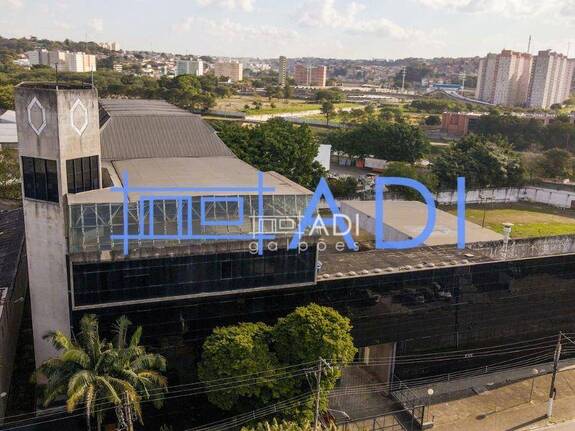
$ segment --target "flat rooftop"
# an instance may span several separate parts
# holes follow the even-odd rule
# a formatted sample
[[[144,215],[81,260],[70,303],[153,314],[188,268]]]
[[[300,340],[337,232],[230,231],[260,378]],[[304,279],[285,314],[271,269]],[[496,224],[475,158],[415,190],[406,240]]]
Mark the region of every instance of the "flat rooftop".
[[[318,259],[321,263],[320,269],[318,273],[318,281],[324,281],[342,278],[350,278],[387,275],[405,272],[422,271],[436,268],[459,267],[494,262],[521,260],[545,257],[575,254],[575,235],[561,235],[563,236],[512,239],[506,244],[502,241],[492,241],[469,244],[465,249],[458,249],[455,245],[431,246],[425,246],[404,250],[376,250],[344,251],[340,252],[330,249],[319,253]]]
[[[427,222],[427,208],[425,204],[419,201],[385,200],[383,205],[384,211],[384,224],[397,231],[402,233],[411,238],[417,237],[423,230]],[[436,208],[436,221],[434,230],[424,244],[429,246],[457,244],[457,217],[442,210]],[[503,240],[503,236],[500,234],[471,222],[465,222],[466,243]],[[375,222],[376,201],[340,201],[342,211],[350,216],[349,212],[363,214]]]
[[[129,187],[148,188],[175,189],[195,188],[199,187],[230,188],[245,187],[256,188],[258,182],[257,169],[234,157],[203,157],[199,158],[151,158],[114,161],[102,166],[107,169],[113,182],[116,187],[123,187],[123,177],[124,173],[128,174]],[[264,195],[311,195],[312,192],[276,172],[265,172],[264,177],[264,187],[274,188],[275,192],[265,192]],[[115,192],[108,188],[75,194],[68,194],[68,204],[95,203],[123,203],[123,193]],[[235,195],[239,192],[228,192],[224,191],[218,193],[186,191],[170,192],[145,192],[146,195],[192,196],[207,195]],[[142,193],[133,191],[129,196],[130,201],[138,201]],[[253,195],[258,193],[256,191],[238,193],[244,195]]]

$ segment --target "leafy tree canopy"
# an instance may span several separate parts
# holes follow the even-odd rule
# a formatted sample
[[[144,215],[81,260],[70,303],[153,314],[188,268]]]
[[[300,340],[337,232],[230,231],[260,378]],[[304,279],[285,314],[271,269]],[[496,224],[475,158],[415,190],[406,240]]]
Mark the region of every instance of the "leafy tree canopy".
[[[334,150],[343,152],[351,156],[362,158],[371,156],[377,158],[392,161],[403,161],[413,163],[425,155],[429,150],[429,141],[420,128],[404,123],[392,123],[381,120],[372,120],[351,129],[338,130],[327,135],[325,140],[332,145]]]
[[[389,177],[397,177],[410,178],[418,181],[427,187],[427,189],[433,192],[437,190],[438,186],[438,182],[437,178],[433,173],[426,171],[420,171],[410,164],[402,162],[390,162],[383,173],[384,176]],[[416,191],[411,188],[400,186],[389,186],[389,189],[393,192],[398,194],[403,198],[409,200],[418,200],[422,199],[421,195]]]
[[[494,187],[499,187],[520,185],[524,180],[524,172],[519,155],[515,152],[504,138],[490,138],[474,135],[468,135],[452,146],[435,159],[432,171],[437,177],[442,187],[453,189],[456,185],[457,177],[465,177],[467,188]]]
[[[319,143],[308,126],[295,125],[280,118],[276,118],[252,127],[243,127],[237,123],[225,122],[219,122],[214,125],[219,131],[218,135],[240,159],[263,171],[275,171],[306,187],[314,188],[325,171],[319,163],[314,161],[318,153]]]
[[[313,417],[314,395],[310,391],[308,378],[300,372],[302,364],[317,364],[321,358],[333,363],[335,367],[325,369],[321,380],[322,396],[320,401],[322,412],[327,408],[327,395],[334,387],[341,374],[338,367],[352,361],[357,351],[353,344],[350,321],[331,308],[312,304],[306,307],[300,307],[270,327],[262,323],[245,323],[224,328],[217,328],[206,340],[203,347],[202,359],[198,369],[199,378],[208,384],[213,379],[239,377],[249,373],[258,373],[254,383],[247,387],[238,385],[227,390],[209,393],[209,400],[221,409],[242,412],[265,406],[290,398],[310,393],[308,399],[302,405],[285,412],[285,416],[304,421]]]

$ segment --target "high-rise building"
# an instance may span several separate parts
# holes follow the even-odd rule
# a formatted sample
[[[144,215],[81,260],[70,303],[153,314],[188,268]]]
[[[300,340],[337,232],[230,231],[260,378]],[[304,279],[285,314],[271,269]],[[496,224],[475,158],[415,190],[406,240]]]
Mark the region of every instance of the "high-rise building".
[[[307,66],[299,63],[295,65],[294,72],[294,79],[296,83],[296,85],[305,86],[309,85],[309,77],[308,73],[309,69]]]
[[[214,73],[216,77],[225,77],[229,78],[233,82],[243,81],[243,65],[238,62],[216,62],[214,68]]]
[[[504,50],[499,54],[489,54],[484,58],[480,60],[478,75],[478,80],[475,97],[479,100],[495,104],[507,106],[524,105],[527,100],[532,63],[532,55],[525,53],[516,52],[509,50]]]
[[[279,60],[278,81],[279,85],[284,86],[286,85],[287,81],[287,72],[288,62],[286,57],[285,56],[281,56],[280,55]]]
[[[112,51],[120,51],[120,44],[117,42],[114,41],[110,42],[104,42],[97,44],[101,47]]]
[[[48,51],[44,49],[37,49],[39,50],[28,51],[26,54],[31,65],[47,65],[54,68],[57,66],[60,71],[79,72],[87,72],[96,70],[96,59],[95,55],[87,54],[80,52],[59,51],[59,50]]]
[[[176,63],[176,76],[181,75],[190,74],[196,76],[202,76],[204,73],[204,65],[202,60],[178,60]]]
[[[296,84],[302,86],[306,86],[325,87],[326,83],[327,71],[327,66],[321,66],[313,67],[300,64],[295,64],[294,77]]]
[[[527,106],[534,108],[540,108],[547,109],[552,105],[558,103],[563,103],[569,96],[573,79],[575,64],[575,60],[569,59],[565,55],[556,53],[549,50],[540,51],[535,59],[531,77]]]
[[[327,66],[318,66],[316,67],[312,67],[310,71],[310,85],[317,87],[326,87],[327,71]]]

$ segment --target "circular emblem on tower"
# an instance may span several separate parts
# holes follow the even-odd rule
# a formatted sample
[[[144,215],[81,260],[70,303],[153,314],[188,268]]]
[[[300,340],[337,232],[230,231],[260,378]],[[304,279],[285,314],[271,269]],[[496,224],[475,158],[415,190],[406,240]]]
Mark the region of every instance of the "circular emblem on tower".
[[[34,97],[27,107],[28,122],[30,126],[34,131],[39,136],[43,130],[46,126],[46,116],[44,108],[36,97]]]
[[[71,108],[71,124],[73,129],[81,136],[87,127],[88,123],[88,112],[85,106],[80,99],[77,99]]]

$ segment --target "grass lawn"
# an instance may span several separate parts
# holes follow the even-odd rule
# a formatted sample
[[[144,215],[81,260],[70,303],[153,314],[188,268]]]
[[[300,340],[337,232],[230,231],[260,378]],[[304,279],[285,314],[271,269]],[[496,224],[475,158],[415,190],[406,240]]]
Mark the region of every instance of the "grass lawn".
[[[509,222],[514,224],[511,236],[517,238],[571,234],[575,234],[575,210],[563,210],[539,204],[523,203],[518,203],[514,204],[487,204],[485,215],[485,226],[501,234],[503,230],[502,223]],[[482,205],[468,205],[466,209],[466,218],[470,221],[480,225],[482,224],[484,210]],[[456,208],[449,207],[448,212],[456,215]]]
[[[268,98],[257,96],[233,96],[228,98],[218,99],[217,105],[212,109],[216,111],[244,112],[248,115],[259,115],[274,114],[296,112],[302,112],[312,110],[317,110],[321,108],[320,103],[311,103],[298,99],[289,99],[286,101],[282,99],[274,99],[270,102]],[[345,103],[336,104],[336,108],[349,107],[361,107],[361,105],[344,102]],[[254,109],[253,103],[258,100],[262,105],[261,109]],[[249,104],[250,108],[246,110],[244,106]],[[273,103],[275,107],[270,106]]]

